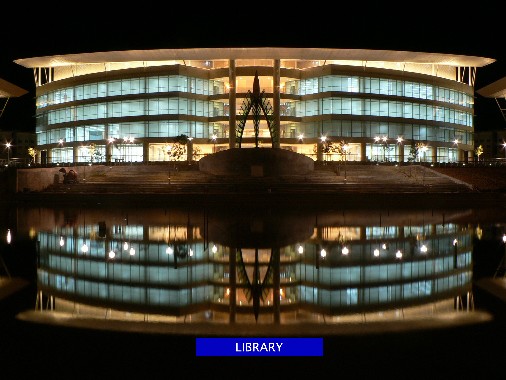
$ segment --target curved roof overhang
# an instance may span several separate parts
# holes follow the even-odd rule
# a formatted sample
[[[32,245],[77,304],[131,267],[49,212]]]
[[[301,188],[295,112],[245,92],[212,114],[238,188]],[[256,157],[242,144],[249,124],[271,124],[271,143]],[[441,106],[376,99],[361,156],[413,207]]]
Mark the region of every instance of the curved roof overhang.
[[[28,93],[28,91],[0,78],[0,98],[5,98],[18,97]]]
[[[177,49],[133,50],[86,53],[48,56],[42,57],[16,59],[15,63],[28,68],[69,66],[87,64],[98,64],[111,62],[158,61],[185,60],[253,59],[261,59],[332,60],[354,61],[401,62],[423,64],[445,65],[457,67],[482,67],[493,63],[496,59],[470,56],[434,53],[382,50],[313,48],[295,48],[275,47],[239,48],[199,48]]]
[[[476,91],[479,95],[489,98],[506,98],[506,77],[504,77]]]

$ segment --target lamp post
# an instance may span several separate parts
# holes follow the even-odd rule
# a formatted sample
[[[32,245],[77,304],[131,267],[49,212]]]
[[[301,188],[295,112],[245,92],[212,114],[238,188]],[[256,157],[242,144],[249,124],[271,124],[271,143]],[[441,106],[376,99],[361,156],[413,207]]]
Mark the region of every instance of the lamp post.
[[[495,278],[499,275],[502,275],[504,278],[506,275],[506,232],[502,237],[503,247],[504,251],[503,256],[498,266],[494,275],[494,279]]]
[[[379,144],[380,138],[379,136],[376,136],[375,135],[373,144],[371,146],[371,158],[373,161],[374,157],[374,144]],[[378,157],[376,152],[376,161],[378,161]],[[377,150],[376,151],[377,153]]]
[[[423,151],[423,162],[427,161],[426,160],[426,153],[428,149],[426,145],[424,145],[421,148],[422,153]],[[421,158],[420,156],[420,160],[421,162]]]
[[[134,138],[129,136],[129,137],[124,138],[125,144],[125,161],[130,160],[131,163],[132,161],[132,152],[129,144],[133,144],[134,140]]]
[[[502,146],[503,144],[503,148],[505,152],[505,160],[506,158],[506,142],[503,142]]]
[[[347,179],[347,172],[346,168],[347,156],[349,147],[348,144],[344,143],[342,147],[342,148],[344,155],[344,171],[345,175],[344,180],[346,183]]]
[[[403,143],[403,138],[400,136],[398,136],[397,139],[397,143],[399,148],[398,153],[398,160],[399,164],[401,164],[404,160]],[[402,162],[401,161],[402,159]]]
[[[168,177],[169,185],[171,182],[170,163],[170,159],[171,155],[172,146],[168,145],[166,145],[166,152],[168,156]]]
[[[216,153],[216,145],[217,135],[215,134],[213,134],[211,138],[213,143],[213,153]]]
[[[11,165],[10,164],[10,153],[11,143],[9,142],[6,143],[7,153],[7,166]]]
[[[382,140],[383,156],[383,162],[387,161],[386,160],[387,141],[388,140],[387,136],[384,136],[380,139]]]
[[[113,137],[109,137],[108,140],[108,144],[106,154],[106,162],[110,163],[112,162],[113,150],[113,145],[115,142],[115,138]]]
[[[320,138],[321,145],[320,143],[321,149],[322,161],[326,161],[324,160],[324,156],[326,148],[326,136],[324,135],[323,134]],[[318,160],[318,157],[317,158]]]

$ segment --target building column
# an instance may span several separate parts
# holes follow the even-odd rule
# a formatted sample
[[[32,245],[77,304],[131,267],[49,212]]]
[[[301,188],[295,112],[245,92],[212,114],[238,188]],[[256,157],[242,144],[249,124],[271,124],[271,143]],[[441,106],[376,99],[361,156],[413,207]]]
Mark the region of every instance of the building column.
[[[237,290],[236,275],[236,249],[233,247],[228,247],[229,253],[229,287],[230,291],[229,298],[229,323],[236,323],[236,314],[237,310],[236,299],[236,288]],[[226,292],[224,296],[226,298]]]
[[[366,143],[364,142],[362,143],[360,143],[360,160],[361,162],[365,162],[367,161],[366,150]]]
[[[275,58],[273,69],[273,101],[274,123],[274,134],[276,137],[272,144],[272,148],[280,148],[280,60]]]
[[[231,149],[236,147],[236,73],[235,60],[229,60],[229,148]]]
[[[53,164],[52,156],[53,156],[52,148],[48,148],[47,151],[47,163],[49,164]]]
[[[143,146],[143,163],[148,163],[149,161],[149,143],[145,141],[142,142]]]
[[[273,319],[275,324],[278,325],[280,324],[281,309],[281,305],[280,298],[281,294],[280,289],[281,291],[280,258],[280,248],[272,248],[273,270]]]
[[[434,147],[432,150],[431,164],[432,163],[437,163],[437,147]]]
[[[320,141],[318,141],[317,144],[317,161],[322,162],[323,160],[323,143]]]
[[[192,139],[188,139],[187,146],[187,159],[188,163],[191,163],[193,160],[193,143]]]
[[[111,143],[106,142],[106,163],[111,163],[112,159],[113,144]]]
[[[78,156],[79,155],[78,146],[73,146],[73,162],[76,163],[79,161]]]
[[[404,161],[404,145],[402,143],[398,143],[400,144],[397,144],[398,154],[398,161],[399,163],[403,163]]]
[[[457,152],[457,158],[458,162],[467,161],[465,158],[465,151],[461,149],[458,149]]]

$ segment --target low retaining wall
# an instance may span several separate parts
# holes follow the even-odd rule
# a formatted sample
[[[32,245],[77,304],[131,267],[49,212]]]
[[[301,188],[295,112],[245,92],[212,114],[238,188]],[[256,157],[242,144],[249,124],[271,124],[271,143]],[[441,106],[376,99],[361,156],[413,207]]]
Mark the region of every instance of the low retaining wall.
[[[62,167],[41,168],[17,169],[17,174],[14,189],[10,188],[15,192],[34,192],[43,191],[51,185],[63,182],[63,173],[59,171]],[[80,182],[83,178],[83,172],[84,170],[91,175],[96,170],[103,170],[103,165],[94,165],[90,166],[68,167],[64,167],[66,171],[73,170],[78,172],[78,179]]]
[[[265,148],[234,148],[215,153],[202,158],[199,162],[199,170],[205,172],[216,175],[231,176],[257,177],[286,175],[295,174],[306,174],[314,171],[314,161],[310,158],[301,154],[283,149]]]

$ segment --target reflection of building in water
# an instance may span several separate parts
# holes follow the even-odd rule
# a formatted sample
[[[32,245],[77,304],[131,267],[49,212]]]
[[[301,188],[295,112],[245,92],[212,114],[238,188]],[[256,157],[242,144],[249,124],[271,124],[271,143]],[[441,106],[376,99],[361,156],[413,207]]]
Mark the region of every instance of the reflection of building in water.
[[[100,223],[81,216],[76,224],[37,231],[40,242],[37,308],[71,312],[75,314],[92,314],[115,318],[179,321],[251,322],[282,323],[315,321],[337,322],[366,317],[370,320],[390,316],[397,318],[421,314],[472,308],[472,231],[466,224],[454,223],[444,214],[427,218],[402,211],[390,212],[388,218],[354,215],[352,211],[343,214],[318,216],[311,226],[313,234],[298,241],[298,236],[292,236],[292,244],[281,247],[232,247],[221,244],[205,233],[210,229],[200,216],[170,221],[164,225],[144,225],[132,219],[110,218],[104,214],[99,215],[106,220]]]

